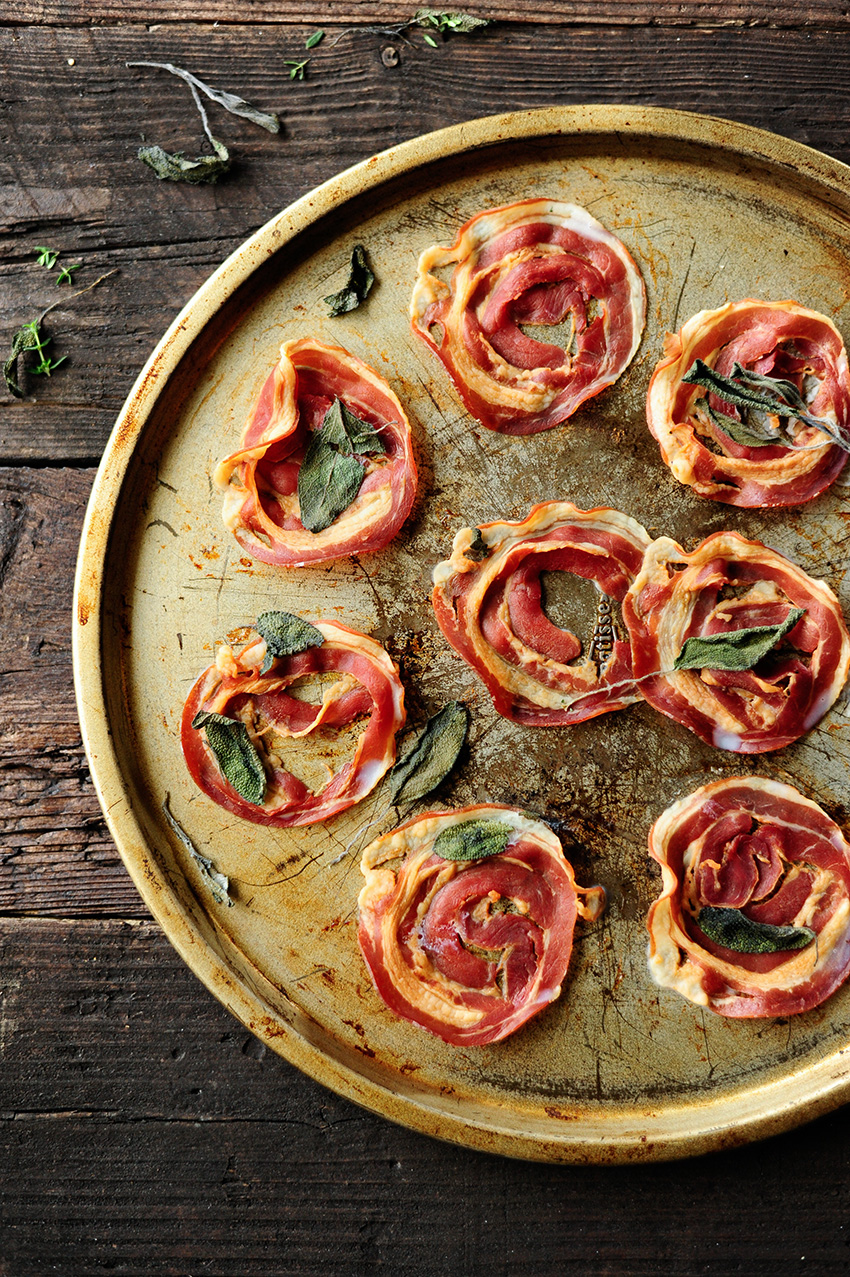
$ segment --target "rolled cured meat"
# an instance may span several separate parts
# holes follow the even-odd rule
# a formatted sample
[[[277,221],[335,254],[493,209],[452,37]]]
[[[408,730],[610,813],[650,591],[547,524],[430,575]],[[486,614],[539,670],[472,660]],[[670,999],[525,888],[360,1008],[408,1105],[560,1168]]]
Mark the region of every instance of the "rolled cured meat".
[[[218,464],[214,481],[224,493],[223,519],[242,547],[255,559],[282,566],[299,566],[382,549],[394,538],[411,510],[418,480],[408,419],[395,393],[373,369],[341,348],[308,338],[283,343],[280,359],[266,381],[244,427],[239,450]],[[298,479],[308,450],[337,400],[370,435],[366,443],[339,438],[328,448],[325,469],[320,473],[318,487],[331,491],[336,484],[354,496],[328,525],[312,532],[303,523]]]
[[[593,921],[605,906],[602,888],[579,889],[556,836],[546,825],[508,807],[487,804],[454,811],[428,813],[375,840],[363,853],[361,868],[366,880],[359,898],[359,942],[379,995],[393,1012],[455,1045],[482,1045],[504,1039],[558,997],[568,968],[576,915]],[[472,850],[479,855],[470,859],[445,858]]]
[[[850,847],[836,824],[816,804],[788,785],[755,776],[713,782],[671,806],[656,822],[649,836],[649,851],[662,868],[663,890],[649,911],[649,968],[655,981],[699,1005],[730,1017],[788,1016],[812,1009],[832,994],[850,974]]]
[[[721,394],[683,380],[699,361],[722,376],[735,380],[736,367],[791,385],[798,392],[808,415],[822,421],[825,428],[850,442],[850,375],[842,337],[830,319],[793,301],[769,302],[748,299],[694,315],[677,334],[666,337],[663,357],[651,377],[647,401],[647,421],[665,462],[678,480],[702,496],[741,507],[792,506],[811,500],[831,484],[847,461],[847,451],[831,441],[827,432],[803,420],[724,401]],[[750,386],[758,392],[766,384],[754,378]]]
[[[499,713],[521,724],[536,726],[572,724],[641,699],[633,681],[630,644],[617,619],[618,606],[640,569],[650,537],[634,519],[608,507],[583,511],[568,502],[549,502],[535,506],[524,520],[461,529],[455,537],[451,557],[435,567],[432,601],[438,622],[447,640],[484,681]],[[575,634],[552,623],[545,614],[541,573],[563,572],[592,583],[597,591],[596,622],[585,646]]]
[[[636,352],[645,322],[645,289],[636,265],[622,242],[579,206],[550,199],[531,199],[478,214],[465,224],[451,247],[433,246],[422,253],[410,310],[413,329],[441,358],[468,410],[486,427],[510,435],[525,435],[548,429],[566,420],[586,401],[619,379]],[[562,326],[557,342],[538,331]],[[450,285],[441,280],[439,270],[454,267]]]
[[[324,641],[292,655],[272,658],[265,640],[257,636],[238,653],[226,646],[219,650],[216,663],[201,675],[188,696],[182,716],[181,733],[183,753],[193,780],[205,794],[230,812],[255,823],[279,827],[301,826],[323,821],[357,803],[373,789],[396,759],[395,735],[405,722],[404,694],[396,666],[378,642],[334,621],[321,621],[315,627]],[[352,758],[333,775],[327,767],[328,782],[315,791],[284,765],[280,755],[291,742],[315,733],[319,736],[361,724]],[[223,737],[226,757],[235,757],[235,767],[248,768],[248,784],[238,788],[224,773],[221,756],[212,748],[205,720]],[[308,679],[321,686],[321,702],[313,703],[288,690]]]
[[[779,553],[733,532],[717,532],[688,554],[670,538],[659,538],[647,549],[642,567],[623,602],[622,616],[630,634],[634,675],[642,693],[654,707],[716,747],[744,754],[781,749],[809,731],[833,704],[845,682],[850,666],[850,638],[836,597],[825,583],[815,580]],[[735,658],[749,643],[765,652],[751,666]],[[719,654],[721,635],[732,642],[731,662]],[[696,652],[687,668],[679,667],[689,641]]]

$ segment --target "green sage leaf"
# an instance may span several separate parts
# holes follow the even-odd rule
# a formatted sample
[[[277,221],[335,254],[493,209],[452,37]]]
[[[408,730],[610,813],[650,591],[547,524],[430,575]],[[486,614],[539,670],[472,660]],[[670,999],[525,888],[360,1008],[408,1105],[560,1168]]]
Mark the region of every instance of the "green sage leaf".
[[[192,727],[205,730],[207,739],[222,773],[240,796],[254,805],[262,805],[266,787],[266,774],[260,757],[248,734],[244,722],[209,711],[200,711],[193,720]]]
[[[330,309],[330,317],[337,317],[356,308],[365,300],[373,285],[375,277],[369,265],[364,246],[358,243],[353,249],[350,263],[349,278],[345,286],[337,293],[327,296],[323,299]]]
[[[227,876],[218,871],[213,861],[198,852],[189,836],[172,814],[169,807],[170,795],[166,792],[161,808],[164,815],[171,828],[194,860],[216,903],[234,907],[235,901],[229,896],[229,880]]]
[[[772,953],[805,948],[816,938],[816,933],[808,927],[778,926],[755,921],[736,909],[706,906],[701,909],[696,919],[697,925],[712,941],[736,952],[749,953]]]
[[[467,822],[450,826],[440,833],[434,843],[433,852],[444,859],[455,861],[468,861],[503,854],[514,831],[512,826],[495,820],[472,820]]]
[[[466,34],[478,28],[492,24],[492,19],[485,19],[461,12],[446,12],[428,8],[423,8],[416,11],[413,22],[422,27],[431,27],[444,34],[449,33]]]
[[[375,428],[355,416],[339,399],[335,399],[325,416],[320,428],[312,434],[304,460],[299,470],[297,484],[301,522],[305,529],[314,533],[326,529],[355,500],[366,474],[361,458],[366,455],[384,453],[385,449]]]
[[[222,143],[211,137],[211,142],[216,154],[198,156],[187,160],[181,152],[170,153],[157,145],[140,147],[136,155],[154,171],[158,179],[195,184],[211,184],[216,182],[229,171],[232,162],[227,147]]]
[[[752,669],[785,635],[791,631],[805,614],[805,609],[793,608],[782,623],[774,626],[749,627],[708,636],[688,638],[674,662],[674,669],[707,669],[741,671]]]
[[[396,805],[417,801],[429,793],[447,776],[454,766],[466,738],[469,722],[469,710],[461,703],[453,700],[428,721],[415,746],[394,765],[389,777],[391,802]]]
[[[292,655],[324,643],[324,636],[315,626],[301,618],[287,612],[269,611],[258,616],[255,626],[257,631],[266,642],[267,655],[260,672],[267,673],[274,663],[275,658]]]

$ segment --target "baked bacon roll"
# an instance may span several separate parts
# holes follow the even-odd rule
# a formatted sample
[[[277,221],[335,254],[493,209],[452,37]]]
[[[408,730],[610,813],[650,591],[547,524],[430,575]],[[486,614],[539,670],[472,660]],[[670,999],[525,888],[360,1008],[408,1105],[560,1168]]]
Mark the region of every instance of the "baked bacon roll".
[[[432,601],[440,628],[453,647],[483,679],[500,714],[524,725],[570,725],[641,699],[633,683],[630,645],[615,613],[640,568],[650,537],[634,519],[606,507],[584,512],[568,502],[549,502],[535,506],[524,520],[461,529],[455,537],[452,556],[435,567]],[[541,573],[564,572],[594,584],[598,593],[596,622],[585,648],[575,634],[552,623],[544,613]]]
[[[732,532],[718,532],[707,538],[690,554],[666,536],[653,542],[646,552],[643,565],[624,601],[622,615],[631,639],[633,671],[643,695],[651,705],[718,748],[749,754],[784,748],[812,728],[832,705],[844,685],[850,665],[850,638],[833,591],[774,550]],[[747,651],[760,657],[748,665]]]
[[[223,520],[243,548],[255,559],[282,566],[299,566],[382,549],[394,538],[410,511],[416,494],[417,478],[409,422],[396,395],[376,372],[340,347],[306,338],[283,343],[279,362],[270,374],[244,427],[239,450],[220,463],[215,474],[216,485],[224,491]],[[358,424],[353,442],[339,431],[329,439],[324,458],[316,456],[317,441],[337,400]],[[321,505],[321,513],[310,518],[311,530],[302,522],[304,462],[309,459],[319,480],[312,488]],[[329,510],[327,505],[338,489],[341,494]],[[339,513],[325,526],[327,518],[339,506]]]
[[[618,380],[638,348],[645,320],[645,289],[636,265],[622,242],[579,206],[548,199],[531,199],[478,214],[462,226],[452,247],[432,246],[421,254],[411,305],[412,327],[441,358],[469,412],[488,428],[512,435],[525,435],[552,428],[570,417],[582,403]],[[564,337],[549,341],[524,329],[565,325]],[[439,270],[454,266],[450,286],[438,277]]]
[[[377,990],[390,1010],[455,1045],[482,1045],[504,1039],[559,996],[569,963],[576,915],[593,921],[604,908],[604,890],[579,888],[556,835],[546,825],[508,807],[487,804],[454,811],[428,813],[375,840],[363,853],[361,868],[366,880],[359,897],[359,943]],[[444,858],[472,850],[475,859]]]
[[[649,911],[649,967],[655,982],[700,1005],[730,1017],[785,1016],[804,1012],[822,1003],[850,974],[850,847],[838,827],[819,806],[790,786],[767,779],[748,777],[723,780],[706,786],[673,805],[658,820],[650,833],[649,851],[662,868],[663,891]]]
[[[647,422],[674,477],[704,497],[742,507],[790,506],[811,500],[831,484],[847,461],[847,450],[830,441],[829,432],[850,441],[850,378],[843,339],[831,320],[792,301],[766,302],[749,299],[693,315],[677,334],[666,336],[663,358],[651,377],[647,401]],[[750,382],[757,395],[770,385],[759,379],[770,378],[795,388],[809,416],[821,420],[827,432],[801,419],[725,401],[721,394],[684,380],[698,360],[723,377],[735,379],[736,366],[759,375]]]
[[[255,823],[279,827],[300,826],[326,820],[361,800],[375,787],[396,758],[395,734],[405,722],[404,694],[396,666],[378,642],[334,621],[321,621],[315,627],[322,642],[292,655],[274,657],[266,640],[256,635],[238,654],[226,645],[218,650],[216,662],[199,677],[185,703],[181,726],[182,749],[189,771],[198,787],[223,808]],[[325,762],[321,768],[328,776],[327,782],[314,791],[282,762],[282,753],[290,754],[298,771],[297,741],[314,733],[330,747],[334,734],[349,728],[358,735],[352,758],[333,775]],[[289,690],[307,679],[320,686],[321,702],[312,703]]]

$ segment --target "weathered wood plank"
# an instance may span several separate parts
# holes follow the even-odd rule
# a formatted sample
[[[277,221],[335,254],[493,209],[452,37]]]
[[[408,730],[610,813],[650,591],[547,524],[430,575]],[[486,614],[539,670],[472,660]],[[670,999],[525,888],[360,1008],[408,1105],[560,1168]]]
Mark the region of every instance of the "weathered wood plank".
[[[103,823],[84,756],[74,700],[70,647],[70,620],[74,562],[85,505],[93,478],[92,471],[46,469],[38,471],[0,470],[0,626],[7,658],[0,680],[0,913],[147,915]]]
[[[832,28],[848,26],[848,12],[829,0],[812,0],[797,4],[790,0],[773,4],[758,0],[739,0],[727,3],[717,0],[638,0],[575,0],[568,8],[554,0],[464,0],[463,11],[500,22],[539,23],[575,26],[583,23],[645,25],[767,25],[779,27],[826,26]],[[332,32],[347,24],[397,24],[407,22],[418,5],[400,0],[317,0],[274,0],[270,3],[241,5],[235,0],[206,0],[192,7],[192,20],[200,22],[284,24],[307,24],[310,32],[322,24]],[[185,21],[185,15],[164,0],[88,0],[84,5],[70,0],[23,0],[4,21],[24,25],[84,25],[108,22],[125,23],[135,21],[170,23]]]
[[[513,1277],[569,1271],[600,1274],[846,1272],[848,1199],[846,1164],[850,1109],[768,1143],[677,1165],[608,1169],[527,1165],[447,1146],[391,1125],[330,1094],[267,1051],[201,988],[153,924],[0,919],[3,995],[0,1007],[0,1155],[4,1166],[0,1268],[11,1277],[56,1272],[80,1277],[108,1273],[131,1277],[210,1272],[219,1277],[276,1277],[280,1274],[366,1274],[376,1269],[404,1277],[442,1277],[448,1273]]]
[[[385,147],[443,125],[503,110],[600,100],[676,106],[731,117],[779,131],[850,161],[850,46],[822,31],[725,30],[500,27],[432,49],[399,44],[400,65],[389,69],[380,62],[386,39],[364,32],[318,46],[303,83],[289,81],[282,59],[303,55],[303,35],[268,27],[167,27],[154,32],[140,27],[0,30],[5,110],[0,116],[0,184],[10,193],[0,203],[0,287],[4,294],[3,341],[59,295],[51,277],[34,263],[33,247],[45,242],[63,250],[63,261],[82,261],[81,286],[115,265],[121,273],[47,317],[54,357],[67,354],[69,362],[20,405],[0,391],[0,462],[45,458],[82,462],[94,460],[142,363],[177,311],[227,253],[284,205],[341,169]],[[213,127],[233,146],[237,165],[228,180],[212,188],[159,183],[134,155],[142,136],[187,151],[202,145],[199,124],[185,87],[161,73],[126,69],[124,62],[138,59],[173,60],[285,117],[285,134],[277,138],[213,109]]]

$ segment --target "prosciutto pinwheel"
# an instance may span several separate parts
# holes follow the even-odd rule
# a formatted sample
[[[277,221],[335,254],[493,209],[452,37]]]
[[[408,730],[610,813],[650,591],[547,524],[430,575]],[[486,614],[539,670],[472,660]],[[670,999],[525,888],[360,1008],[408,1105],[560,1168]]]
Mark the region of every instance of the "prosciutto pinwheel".
[[[446,812],[430,812],[375,840],[363,853],[361,868],[366,880],[359,897],[359,943],[378,993],[394,1013],[457,1045],[483,1045],[504,1039],[559,996],[569,963],[576,916],[593,921],[604,908],[604,890],[578,887],[558,840],[549,827],[510,808],[487,804]],[[496,850],[494,854],[455,860],[458,850]]]
[[[645,289],[636,265],[623,243],[580,206],[539,197],[480,213],[464,224],[450,248],[434,245],[421,254],[410,310],[413,329],[439,355],[470,413],[487,428],[511,435],[525,435],[553,428],[621,376],[637,350],[645,322]],[[450,285],[439,277],[440,269],[454,267]],[[540,339],[540,325],[553,330],[552,340]],[[554,328],[562,329],[556,342]]]
[[[663,357],[651,377],[647,401],[647,421],[665,462],[678,480],[702,496],[740,507],[784,507],[809,501],[829,486],[844,466],[850,441],[850,376],[842,337],[830,319],[793,301],[771,302],[748,299],[694,315],[676,335],[667,334]],[[722,391],[684,381],[698,361],[723,377],[756,391],[756,400],[767,390],[768,398],[789,393],[805,413],[803,418],[723,400]],[[845,449],[830,440],[830,434],[844,439]],[[757,376],[741,378],[742,369]],[[807,418],[821,421],[820,429]]]
[[[322,621],[315,625],[322,642],[292,655],[275,657],[263,637],[255,636],[238,653],[228,646],[220,647],[216,660],[198,679],[185,702],[181,726],[182,751],[193,780],[205,794],[230,812],[258,824],[280,827],[300,826],[324,821],[358,802],[373,789],[396,759],[395,735],[405,722],[404,694],[396,666],[378,642],[335,621]],[[330,745],[334,733],[349,728],[357,734],[352,758],[333,775],[325,764],[328,781],[315,791],[298,775],[297,741],[314,733]],[[289,690],[298,683],[303,690],[310,679],[321,690],[321,700],[315,704]],[[233,760],[232,780],[226,775],[223,760]],[[295,771],[289,769],[280,756],[291,754]],[[222,736],[225,744],[217,750],[211,746]]]
[[[663,812],[650,833],[649,851],[662,868],[663,890],[649,912],[649,967],[656,984],[674,990],[694,1003],[730,1017],[784,1016],[806,1012],[828,998],[850,974],[850,847],[838,827],[819,806],[788,785],[756,776],[721,780],[703,787]]]
[[[224,493],[223,520],[242,547],[255,559],[282,566],[300,566],[382,549],[394,538],[410,511],[416,494],[417,478],[409,421],[395,393],[375,371],[342,348],[307,337],[282,344],[279,361],[267,379],[243,429],[240,448],[217,466],[214,482]],[[332,492],[337,488],[352,498],[325,527],[328,511],[308,529],[303,521],[302,467],[307,459],[315,463],[315,445],[337,400],[361,433],[350,438],[338,429],[328,443],[323,467],[313,488]]]
[[[850,639],[837,599],[825,582],[817,581],[776,551],[733,532],[717,532],[688,554],[671,538],[659,538],[647,549],[642,567],[623,602],[622,615],[631,639],[633,671],[643,695],[654,707],[716,747],[740,753],[758,753],[783,748],[806,733],[822,718],[843,688],[850,666]],[[734,662],[747,643],[765,652],[754,663]],[[687,643],[698,653],[683,668]],[[722,635],[732,649],[721,661]]]
[[[630,644],[617,619],[618,607],[640,569],[650,537],[634,519],[608,507],[584,511],[564,501],[537,504],[524,520],[462,529],[455,535],[452,556],[434,569],[433,607],[443,635],[485,682],[498,713],[520,724],[539,726],[573,724],[641,699],[633,681]],[[570,630],[559,628],[544,614],[543,572],[565,572],[593,584],[597,592],[596,622],[585,644]]]

